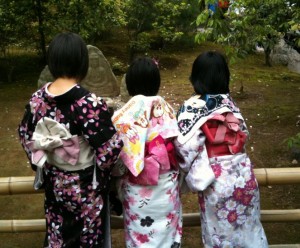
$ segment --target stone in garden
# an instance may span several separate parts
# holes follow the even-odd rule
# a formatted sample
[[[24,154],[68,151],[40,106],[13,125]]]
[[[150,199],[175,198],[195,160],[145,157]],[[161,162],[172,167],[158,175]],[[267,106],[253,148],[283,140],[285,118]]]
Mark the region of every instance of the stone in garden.
[[[294,165],[298,164],[298,162],[295,158],[294,160],[293,158],[292,163]]]
[[[50,72],[47,64],[42,71],[39,77],[38,82],[38,88],[40,88],[44,85],[49,82],[52,82],[53,81],[53,77]]]
[[[126,75],[125,73],[121,81],[120,90],[120,95],[117,97],[104,97],[106,102],[108,106],[112,108],[114,111],[119,109],[124,106],[126,102],[130,99],[130,97],[127,90],[125,80],[125,75]]]
[[[126,103],[130,98],[128,91],[127,90],[126,83],[125,79],[126,81],[126,74],[124,74],[123,78],[122,78],[120,87],[121,97],[121,101]]]
[[[109,63],[103,54],[98,48],[94,46],[88,45],[89,57],[89,66],[88,73],[85,79],[81,83],[81,85],[97,95],[103,97],[117,97],[120,93],[120,87],[118,86],[118,82],[113,72]]]
[[[288,69],[294,72],[296,72],[300,74],[300,55],[297,51],[293,49],[293,51],[289,54],[289,58]]]
[[[290,46],[286,44],[286,43],[282,38],[277,45],[274,48],[271,54],[271,60],[272,64],[277,65],[284,65],[288,67],[288,69],[294,72],[300,73],[300,55],[297,51]]]

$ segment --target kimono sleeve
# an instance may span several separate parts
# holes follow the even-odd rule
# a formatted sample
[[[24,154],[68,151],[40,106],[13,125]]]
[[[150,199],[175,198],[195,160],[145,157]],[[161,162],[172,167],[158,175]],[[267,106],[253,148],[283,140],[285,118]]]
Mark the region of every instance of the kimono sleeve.
[[[187,173],[185,180],[188,186],[193,192],[202,191],[204,190],[214,181],[215,177],[214,173],[210,165],[205,144],[205,139],[206,139],[201,130],[198,130],[186,143],[180,144],[176,141],[177,147],[177,152],[181,155],[182,159],[179,163],[180,168]]]
[[[30,106],[28,103],[25,107],[25,110],[24,115],[21,122],[18,127],[18,133],[20,142],[31,164],[32,169],[35,170],[36,170],[37,167],[31,163],[31,151],[27,145],[27,141],[31,139],[35,127],[33,123],[33,115],[30,110]]]
[[[201,136],[201,132],[199,129],[187,142],[183,144],[179,143],[177,139],[174,140],[174,144],[176,148],[176,151],[179,157],[179,165],[182,170],[187,173],[190,169],[194,161],[197,157],[199,154],[199,150],[202,150],[204,146],[205,138],[202,134]]]
[[[112,123],[111,119],[111,115],[108,109],[106,102],[102,99],[94,94],[88,94],[83,98],[79,100],[75,106],[75,114],[76,124],[79,125],[83,135],[93,149],[95,153],[97,165],[98,165],[100,169],[110,168],[117,160],[122,147],[123,143],[115,129]]]

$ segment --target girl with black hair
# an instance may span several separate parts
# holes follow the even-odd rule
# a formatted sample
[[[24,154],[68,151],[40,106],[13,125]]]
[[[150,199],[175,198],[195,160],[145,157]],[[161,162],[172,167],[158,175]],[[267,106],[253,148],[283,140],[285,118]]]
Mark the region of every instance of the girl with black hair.
[[[106,199],[111,167],[117,159],[123,144],[118,135],[111,121],[111,115],[104,100],[83,88],[79,84],[86,76],[88,69],[88,51],[85,43],[79,35],[72,33],[61,33],[54,38],[48,47],[48,67],[54,78],[53,82],[48,83],[33,94],[26,108],[25,115],[18,129],[21,143],[28,157],[32,167],[36,172],[35,189],[43,187],[45,191],[45,198],[46,234],[44,247],[109,247],[109,240],[104,245],[104,236],[109,237],[109,231],[104,228],[106,221],[105,217]]]
[[[153,248],[162,247],[179,248],[181,244],[182,226],[182,214],[178,183],[179,174],[173,141],[178,134],[178,129],[174,111],[170,105],[161,97],[157,95],[160,85],[160,75],[157,62],[147,57],[140,57],[133,61],[126,74],[126,86],[131,98],[122,108],[115,112],[112,118],[115,128],[119,131],[124,143],[120,156],[124,168],[120,167],[119,174],[123,176],[120,181],[120,198],[123,204],[123,211],[126,247]]]
[[[179,166],[186,174],[185,180],[191,191],[198,193],[201,216],[202,240],[206,248],[221,247],[266,248],[268,245],[264,230],[260,221],[260,209],[259,188],[253,170],[253,166],[245,150],[245,145],[248,134],[247,127],[238,107],[229,94],[230,71],[223,55],[217,52],[210,51],[203,53],[197,57],[193,64],[190,80],[193,86],[195,93],[192,97],[183,103],[177,115],[177,119],[180,133],[175,143],[178,152],[182,158],[179,162]]]

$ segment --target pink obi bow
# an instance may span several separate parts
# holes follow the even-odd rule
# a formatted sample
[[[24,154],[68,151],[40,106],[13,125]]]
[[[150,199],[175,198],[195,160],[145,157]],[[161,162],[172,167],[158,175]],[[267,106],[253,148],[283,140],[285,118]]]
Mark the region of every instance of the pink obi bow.
[[[44,117],[38,122],[35,130],[32,137],[32,140],[27,142],[28,148],[32,151],[31,160],[32,164],[42,168],[47,159],[47,156],[56,156],[65,162],[72,165],[76,165],[79,158],[80,148],[78,136],[72,136],[68,130],[62,125],[56,121],[46,117]]]
[[[136,184],[143,185],[157,185],[160,172],[168,171],[172,168],[177,168],[177,163],[175,149],[174,145],[170,140],[166,141],[159,135],[149,142],[146,142],[145,147],[144,167],[141,173],[136,177],[129,173],[129,181]]]

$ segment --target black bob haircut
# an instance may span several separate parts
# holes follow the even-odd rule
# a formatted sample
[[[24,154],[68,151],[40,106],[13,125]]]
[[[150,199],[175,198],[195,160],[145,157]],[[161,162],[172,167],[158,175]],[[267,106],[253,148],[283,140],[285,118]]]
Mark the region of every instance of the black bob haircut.
[[[54,79],[61,78],[59,77],[74,78],[80,82],[84,79],[88,71],[89,63],[89,59],[87,47],[85,43],[82,38],[78,35],[74,33],[68,32],[58,34],[54,37],[49,46],[47,53],[47,60],[49,69]]]
[[[161,79],[160,78],[160,74],[158,66],[155,61],[148,57],[138,57],[133,61],[129,67],[125,77],[127,89],[130,96],[134,96],[140,94],[146,96],[154,96],[158,93],[160,86]]]
[[[193,64],[190,80],[194,88],[194,91],[198,94],[204,95],[205,94],[225,94],[229,93],[229,89],[230,73],[225,57],[221,53],[213,51],[208,51],[199,55],[195,60]]]

